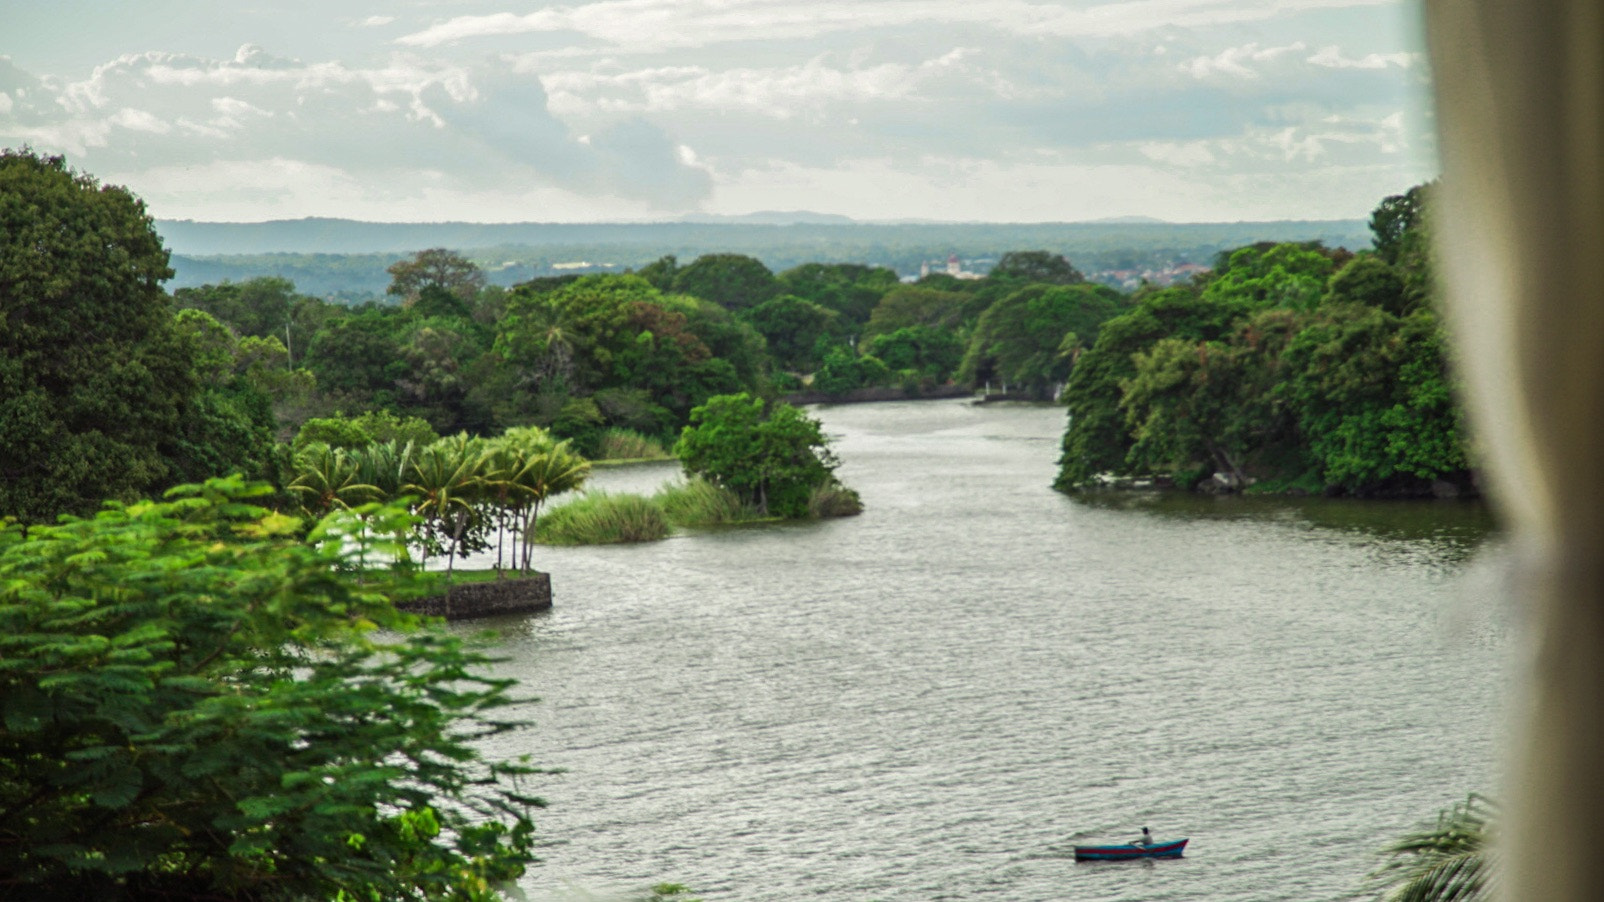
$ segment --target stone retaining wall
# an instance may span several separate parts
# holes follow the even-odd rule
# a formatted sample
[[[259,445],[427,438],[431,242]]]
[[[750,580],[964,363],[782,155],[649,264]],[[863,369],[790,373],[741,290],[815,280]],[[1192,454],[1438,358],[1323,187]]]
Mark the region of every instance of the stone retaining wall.
[[[899,387],[880,386],[855,389],[843,394],[827,394],[823,392],[808,390],[788,393],[781,399],[792,405],[857,403],[908,400],[927,400],[973,397],[975,393],[972,389],[956,385],[935,386],[927,390],[910,393]]]
[[[403,610],[433,616],[442,616],[449,620],[469,619],[501,615],[520,614],[549,609],[552,605],[550,575],[545,573],[535,573],[527,577],[500,579],[456,585],[452,588],[448,605],[444,595],[423,598],[397,605]]]

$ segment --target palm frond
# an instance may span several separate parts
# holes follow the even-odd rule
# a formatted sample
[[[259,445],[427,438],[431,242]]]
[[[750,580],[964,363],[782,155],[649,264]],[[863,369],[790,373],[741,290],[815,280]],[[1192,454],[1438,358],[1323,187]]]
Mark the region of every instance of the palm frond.
[[[1496,875],[1496,863],[1492,855],[1492,832],[1498,813],[1497,803],[1473,792],[1465,800],[1439,813],[1435,826],[1404,836],[1382,851],[1387,861],[1368,877],[1368,888],[1385,902],[1476,902],[1490,898]]]

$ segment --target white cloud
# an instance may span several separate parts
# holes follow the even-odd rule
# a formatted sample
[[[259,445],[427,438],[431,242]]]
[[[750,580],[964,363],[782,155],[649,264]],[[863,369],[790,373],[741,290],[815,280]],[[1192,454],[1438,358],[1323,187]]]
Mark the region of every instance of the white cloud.
[[[1329,68],[1382,69],[1392,66],[1408,69],[1419,60],[1419,54],[1406,52],[1386,53],[1370,53],[1357,59],[1344,57],[1336,45],[1327,46],[1308,58],[1308,63]]]
[[[534,34],[570,33],[604,43],[614,49],[637,52],[755,40],[793,40],[837,32],[903,28],[914,24],[974,27],[1032,36],[1099,37],[1136,34],[1163,29],[1207,27],[1262,20],[1315,9],[1386,5],[1395,0],[1143,0],[1070,5],[1022,0],[810,0],[806,4],[787,0],[600,0],[590,3],[554,7],[522,15],[508,12],[454,17],[396,39],[403,46],[434,47],[473,39]]]
[[[126,129],[154,134],[165,134],[171,131],[171,125],[146,111],[130,108],[123,108],[107,119],[109,123]]]
[[[30,108],[38,120],[29,124],[0,119],[0,144],[30,142],[43,149],[68,151],[94,170],[128,170],[148,160],[209,164],[218,160],[260,160],[280,172],[293,162],[311,173],[330,169],[354,179],[388,179],[409,186],[418,180],[397,173],[443,172],[453,187],[467,192],[497,184],[514,193],[546,186],[581,196],[615,196],[629,203],[682,208],[695,205],[709,188],[705,170],[679,162],[677,142],[658,126],[628,117],[595,129],[588,145],[578,142],[565,123],[551,114],[539,79],[397,55],[370,66],[288,60],[248,45],[228,61],[166,52],[128,55],[98,67],[85,80],[48,86],[54,93]],[[248,178],[239,186],[246,194],[256,189]]]
[[[1184,210],[1137,201],[1163,192],[1115,179],[1158,179],[1200,209],[1225,210],[1223,187],[1258,172],[1294,184],[1299,172],[1316,181],[1333,172],[1393,173],[1389,193],[1431,173],[1429,130],[1422,100],[1426,71],[1409,45],[1404,0],[560,0],[499,8],[486,0],[419,0],[396,18],[385,7],[352,5],[305,17],[305,35],[238,29],[263,40],[217,56],[147,51],[132,37],[61,72],[37,78],[0,56],[0,143],[71,153],[75,165],[134,184],[162,166],[156,202],[222,210],[233,179],[240,210],[250,198],[288,216],[333,210],[339,204],[396,218],[445,215],[482,219],[519,197],[530,204],[520,218],[634,216],[712,205],[717,212],[803,207],[875,217],[1075,218],[1140,212],[1185,220]],[[1256,189],[1236,199],[1242,206],[1280,204],[1279,216],[1307,215],[1298,191],[1259,199]],[[1372,201],[1357,187],[1347,197],[1356,216]],[[1107,208],[1065,200],[1101,196],[1108,182]],[[187,188],[182,173],[205,176]]]
[[[794,66],[761,68],[734,68],[717,71],[701,66],[656,67],[624,71],[568,71],[549,74],[541,80],[551,95],[552,110],[560,115],[583,115],[598,111],[667,113],[695,108],[746,112],[783,121],[835,105],[914,100],[930,80],[964,70],[1006,91],[1006,82],[989,72],[971,67],[964,61],[972,52],[959,47],[940,57],[913,64],[888,63],[857,67],[834,66],[823,55]]]
[[[1180,70],[1197,79],[1205,79],[1217,74],[1246,79],[1260,78],[1261,64],[1270,63],[1282,58],[1301,53],[1307,48],[1301,41],[1286,46],[1262,48],[1256,43],[1229,48],[1212,57],[1196,57],[1179,66]]]
[[[1186,168],[1194,168],[1207,166],[1217,162],[1217,158],[1206,141],[1193,141],[1189,142],[1142,142],[1136,147],[1142,156],[1152,161],[1173,167]]]

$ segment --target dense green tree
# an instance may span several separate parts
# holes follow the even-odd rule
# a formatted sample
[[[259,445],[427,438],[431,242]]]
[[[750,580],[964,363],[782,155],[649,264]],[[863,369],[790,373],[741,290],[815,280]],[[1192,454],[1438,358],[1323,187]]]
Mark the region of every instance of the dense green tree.
[[[204,311],[225,324],[239,335],[263,336],[275,335],[283,339],[295,316],[297,305],[303,301],[290,280],[275,276],[264,276],[237,283],[226,282],[178,289],[173,297],[179,307]]]
[[[839,315],[841,331],[848,334],[856,333],[863,328],[881,297],[900,283],[894,270],[860,264],[806,263],[780,273],[778,277],[784,291],[833,311]]]
[[[862,333],[867,339],[904,328],[918,326],[932,327],[945,330],[954,330],[962,321],[965,304],[970,295],[960,292],[943,291],[918,285],[900,285],[886,292],[875,307]]]
[[[1447,364],[1442,328],[1428,305],[1431,281],[1422,234],[1429,224],[1423,189],[1384,201],[1372,222],[1387,253],[1349,255],[1312,244],[1258,244],[1219,255],[1219,272],[1200,281],[1200,293],[1173,290],[1141,296],[1135,311],[1105,323],[1097,342],[1077,363],[1065,396],[1071,413],[1058,487],[1093,485],[1101,474],[1159,473],[1179,478],[1224,473],[1238,488],[1267,477],[1274,485],[1357,494],[1420,494],[1440,480],[1465,486],[1470,465]]]
[[[679,271],[677,258],[673,255],[666,255],[642,268],[636,273],[660,291],[667,292],[672,290],[675,279]]]
[[[1040,283],[1058,285],[1078,284],[1085,281],[1084,275],[1063,256],[1042,250],[1034,251],[1012,251],[1004,253],[987,277],[994,279],[1005,279],[1028,283]]]
[[[1121,402],[1132,441],[1125,463],[1131,470],[1203,477],[1213,473],[1223,474],[1238,490],[1250,484],[1250,468],[1268,455],[1281,467],[1297,457],[1294,421],[1280,389],[1285,372],[1281,354],[1300,325],[1297,313],[1276,309],[1257,312],[1225,339],[1206,341],[1166,337],[1133,355],[1134,375],[1120,384]]]
[[[1144,297],[1134,309],[1104,322],[1099,329],[1095,343],[1076,360],[1063,396],[1069,412],[1069,424],[1064,437],[1061,470],[1056,486],[1063,490],[1093,484],[1102,473],[1123,471],[1132,444],[1125,410],[1121,407],[1122,386],[1136,375],[1135,356],[1166,336],[1194,342],[1214,341],[1229,333],[1249,309],[1240,303],[1208,301],[1186,288],[1171,288]]]
[[[301,425],[293,444],[297,449],[318,442],[335,448],[358,449],[374,444],[390,442],[413,443],[420,447],[437,441],[440,436],[425,419],[413,416],[401,416],[386,410],[375,410],[352,416],[337,414],[330,417],[310,418]]]
[[[418,293],[411,306],[412,315],[420,319],[471,320],[474,315],[474,305],[441,286],[430,284],[424,286]]]
[[[1323,304],[1360,304],[1380,308],[1396,314],[1405,315],[1414,304],[1407,295],[1404,276],[1395,268],[1373,254],[1360,254],[1330,278]]]
[[[976,386],[990,380],[1003,381],[1042,398],[1050,398],[1054,387],[1067,379],[1073,365],[1073,353],[1080,345],[1094,343],[1100,324],[1124,309],[1118,293],[1103,285],[1050,285],[1037,283],[1019,289],[993,304],[981,317],[971,337],[958,374],[959,380]],[[1067,336],[1076,336],[1066,345]]]
[[[746,312],[745,319],[765,339],[769,353],[780,368],[802,372],[812,371],[820,363],[814,351],[819,339],[836,333],[839,314],[812,302],[790,295],[782,295],[759,304]]]
[[[944,383],[954,374],[963,357],[964,346],[953,331],[926,326],[911,326],[875,336],[864,345],[864,353],[879,358],[893,373],[912,371],[937,383]]]
[[[773,273],[760,260],[740,254],[707,254],[699,257],[689,265],[677,270],[674,277],[673,290],[678,293],[685,293],[736,311],[753,307],[778,295],[781,288]]]
[[[388,556],[368,538],[405,529],[404,511],[368,510],[366,528],[350,517],[324,520],[304,542],[298,521],[261,510],[238,481],[214,480],[162,502],[110,506],[94,518],[32,527],[0,526],[0,633],[5,664],[0,674],[0,895],[16,899],[490,900],[531,861],[531,805],[512,783],[530,768],[483,758],[485,740],[522,726],[507,716],[511,681],[488,677],[486,659],[443,632],[421,629],[391,603],[422,588],[404,572],[348,574],[365,556]]]
[[[63,512],[88,512],[108,497],[128,499],[164,486],[173,478],[173,440],[183,432],[198,387],[190,356],[194,350],[177,329],[161,282],[172,275],[167,254],[142,203],[123,188],[99,185],[93,178],[73,172],[61,158],[5,150],[0,153],[0,513],[36,522]]]
[[[1302,433],[1328,484],[1352,491],[1366,491],[1401,479],[1409,481],[1457,477],[1467,469],[1460,409],[1455,404],[1446,367],[1444,340],[1436,315],[1422,310],[1401,318],[1377,308],[1351,307],[1334,309],[1299,332],[1288,347],[1288,395],[1297,412]]]
[[[1411,187],[1405,194],[1387,196],[1381,201],[1370,217],[1369,226],[1374,238],[1375,253],[1384,261],[1393,265],[1406,265],[1410,257],[1424,250],[1422,236],[1430,196],[1434,182]]]
[[[476,264],[456,252],[441,247],[418,251],[411,260],[398,261],[387,269],[392,278],[386,293],[400,297],[408,304],[416,302],[425,288],[433,287],[452,294],[464,302],[471,302],[486,283],[484,273]]]
[[[398,311],[381,308],[368,308],[334,319],[314,336],[304,358],[306,367],[315,375],[318,388],[338,404],[354,409],[393,408],[398,395],[397,381],[406,376],[408,367],[403,355],[406,323]]]
[[[1333,253],[1315,243],[1260,243],[1221,254],[1212,277],[1204,289],[1204,297],[1211,300],[1241,302],[1256,306],[1274,306],[1309,309],[1315,306],[1325,293],[1327,281],[1337,266]]]
[[[743,393],[715,397],[691,412],[691,423],[684,430],[674,450],[689,477],[698,477],[733,491],[746,503],[769,515],[788,518],[807,516],[809,497],[815,489],[831,483],[838,462],[830,451],[820,424],[789,404],[775,403],[766,413],[763,401]]]
[[[813,376],[811,387],[815,390],[833,396],[841,396],[858,389],[890,384],[893,374],[885,363],[871,354],[858,355],[845,345],[837,345],[830,348],[823,356],[823,362]]]
[[[655,433],[666,438],[685,423],[691,409],[715,394],[765,388],[766,358],[762,336],[717,304],[684,295],[663,295],[638,275],[587,276],[553,291],[531,293],[519,287],[509,300],[508,314],[499,325],[494,349],[519,372],[522,390],[535,396],[533,422],[553,428],[591,453],[602,428],[609,425],[642,430],[656,423]]]
[[[172,481],[196,481],[237,472],[251,478],[274,479],[274,443],[276,423],[270,396],[262,389],[266,383],[242,361],[244,351],[229,329],[208,314],[196,309],[179,310],[173,325],[185,347],[183,355],[191,361],[191,372],[196,388],[166,449]],[[257,345],[265,340],[249,336],[246,340]]]

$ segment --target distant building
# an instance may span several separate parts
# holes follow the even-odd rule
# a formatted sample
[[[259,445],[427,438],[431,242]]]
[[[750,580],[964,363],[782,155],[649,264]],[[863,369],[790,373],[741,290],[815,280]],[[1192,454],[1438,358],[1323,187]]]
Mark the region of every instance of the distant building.
[[[982,274],[964,270],[961,262],[956,254],[952,254],[946,259],[944,270],[938,270],[949,276],[962,280],[973,280],[985,278]],[[921,263],[918,277],[904,277],[902,281],[911,282],[928,277],[934,271],[930,261],[925,261]]]

